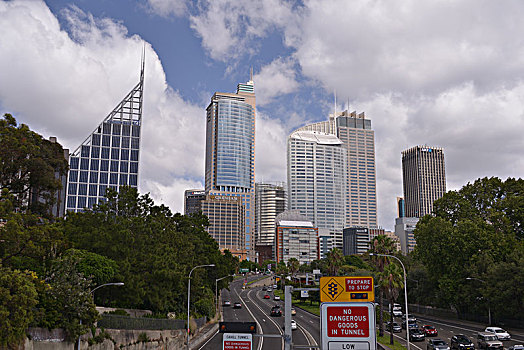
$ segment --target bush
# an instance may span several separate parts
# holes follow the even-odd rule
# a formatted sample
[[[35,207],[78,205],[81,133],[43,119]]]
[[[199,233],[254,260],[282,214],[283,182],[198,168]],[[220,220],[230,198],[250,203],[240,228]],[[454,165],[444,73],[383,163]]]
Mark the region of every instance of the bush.
[[[206,316],[210,319],[214,317],[215,313],[215,304],[213,300],[208,298],[204,299],[202,299],[195,302],[195,306],[196,310],[199,315]]]
[[[118,315],[123,316],[130,316],[130,314],[126,311],[122,309],[115,309],[117,310],[109,311],[104,312],[104,314]]]

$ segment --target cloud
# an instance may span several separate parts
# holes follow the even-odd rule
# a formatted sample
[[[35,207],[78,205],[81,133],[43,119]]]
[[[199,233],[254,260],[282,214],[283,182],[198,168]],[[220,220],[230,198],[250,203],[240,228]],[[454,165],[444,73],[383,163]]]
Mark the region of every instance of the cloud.
[[[12,112],[18,119],[46,137],[56,136],[62,145],[73,150],[82,142],[136,84],[139,78],[140,58],[144,42],[138,35],[129,36],[126,29],[119,23],[107,18],[97,19],[75,7],[70,7],[61,13],[70,34],[61,29],[57,19],[43,2],[0,2],[0,25],[3,29],[0,42],[0,102],[6,112]],[[201,187],[199,181],[203,173],[205,137],[205,114],[203,108],[184,101],[179,94],[168,86],[162,65],[157,54],[146,42],[146,61],[140,178],[140,192],[152,192],[153,197],[169,205],[173,211],[182,211],[183,195],[182,186]]]
[[[187,10],[188,5],[186,0],[147,0],[151,11],[162,16],[167,17],[170,15],[181,16],[185,14]]]
[[[287,165],[286,160],[286,145],[288,133],[288,128],[279,120],[270,118],[266,115],[257,111],[256,130],[256,144],[255,148],[256,156],[255,160],[256,182],[264,182],[287,181],[286,178]]]
[[[256,85],[257,105],[264,105],[270,103],[275,97],[295,92],[299,89],[299,85],[296,79],[296,74],[293,60],[289,58],[285,59],[281,58],[277,58],[267,65],[261,68],[260,72],[253,77]]]

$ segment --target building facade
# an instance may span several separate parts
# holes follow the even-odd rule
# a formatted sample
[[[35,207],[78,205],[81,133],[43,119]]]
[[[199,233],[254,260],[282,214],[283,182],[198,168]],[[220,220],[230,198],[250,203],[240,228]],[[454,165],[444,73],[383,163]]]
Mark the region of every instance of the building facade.
[[[396,218],[395,223],[395,234],[399,239],[402,253],[405,254],[409,253],[413,251],[416,245],[416,241],[414,235],[414,231],[419,219],[414,217],[403,217],[401,218]]]
[[[202,208],[201,202],[206,199],[206,194],[204,190],[198,189],[192,189],[184,191],[184,214],[187,215],[200,212]]]
[[[344,255],[364,254],[368,252],[369,248],[370,239],[370,235],[369,228],[365,227],[353,227],[349,228],[345,228],[343,231],[343,242],[344,242],[342,251]]]
[[[290,210],[282,213],[277,216],[276,221],[275,254],[274,258],[277,263],[281,261],[287,263],[290,258],[296,258],[300,264],[309,263],[320,258],[318,231],[314,224],[296,210]]]
[[[289,136],[287,148],[288,204],[289,209],[297,210],[317,227],[321,236],[329,236],[331,240],[331,247],[337,247],[342,248],[342,231],[346,223],[347,175],[347,152],[342,143],[335,135],[314,131],[295,131]]]
[[[243,235],[244,251],[242,255],[249,259],[255,259],[254,232],[254,199],[255,185],[254,181],[255,167],[255,118],[256,112],[254,84],[251,80],[244,84],[238,84],[236,93],[223,93],[215,92],[207,109],[206,131],[205,192],[210,195],[238,197],[244,207],[242,220],[244,229],[240,234]],[[240,233],[231,231],[232,236]],[[225,247],[219,242],[221,249]]]
[[[117,191],[120,186],[127,185],[135,188],[138,186],[139,156],[142,120],[143,87],[144,79],[144,60],[142,66],[139,82],[102,122],[85,140],[79,147],[69,155],[69,165],[70,169],[67,178],[66,211],[78,212],[92,207],[99,202],[105,200],[106,189],[111,188]]]
[[[272,248],[274,246],[275,232],[275,220],[277,215],[285,211],[287,206],[286,199],[286,187],[285,183],[271,184],[273,183],[255,183],[255,240],[256,250],[265,249],[261,246],[268,246]]]
[[[428,214],[432,213],[434,201],[442,197],[446,190],[445,166],[443,149],[434,147],[424,146],[416,146],[402,152],[403,189],[404,193],[404,198],[405,216],[420,218]]]

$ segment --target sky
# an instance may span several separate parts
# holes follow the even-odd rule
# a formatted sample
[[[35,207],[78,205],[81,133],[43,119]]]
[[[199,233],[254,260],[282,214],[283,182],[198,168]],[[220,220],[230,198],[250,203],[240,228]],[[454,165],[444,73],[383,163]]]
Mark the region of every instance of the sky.
[[[214,92],[235,92],[237,83],[247,81],[252,67],[257,101],[256,140],[256,181],[286,181],[286,138],[295,129],[309,123],[325,120],[335,108],[365,113],[375,131],[379,225],[393,231],[396,214],[396,196],[402,196],[401,151],[418,144],[444,148],[448,190],[456,190],[480,177],[521,178],[524,171],[524,2],[517,0],[393,0],[313,0],[295,1],[273,0],[54,0],[46,1],[21,1],[0,1],[0,113],[9,113],[45,137],[55,136],[66,149],[75,150],[138,81],[142,47],[146,49],[146,60],[139,192],[150,194],[157,204],[166,204],[175,212],[183,212],[183,194],[186,189],[203,187],[205,148],[205,110]]]

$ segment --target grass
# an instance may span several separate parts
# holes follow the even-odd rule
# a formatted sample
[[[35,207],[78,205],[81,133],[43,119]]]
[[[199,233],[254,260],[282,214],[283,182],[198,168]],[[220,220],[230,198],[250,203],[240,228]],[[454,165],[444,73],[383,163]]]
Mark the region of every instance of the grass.
[[[390,333],[386,331],[384,331],[384,336],[380,337],[377,329],[377,342],[378,342],[388,347],[393,350],[404,350],[407,348],[406,347],[402,345],[395,339],[394,340],[394,344],[392,345],[388,344],[390,343]]]
[[[308,301],[302,301],[299,299],[292,298],[292,302],[293,306],[295,306],[310,312],[318,316],[320,316],[320,305],[316,302],[312,305],[310,305],[310,301],[306,299]],[[284,301],[284,293],[280,290],[274,290],[274,294],[280,296],[282,301],[283,299]]]

